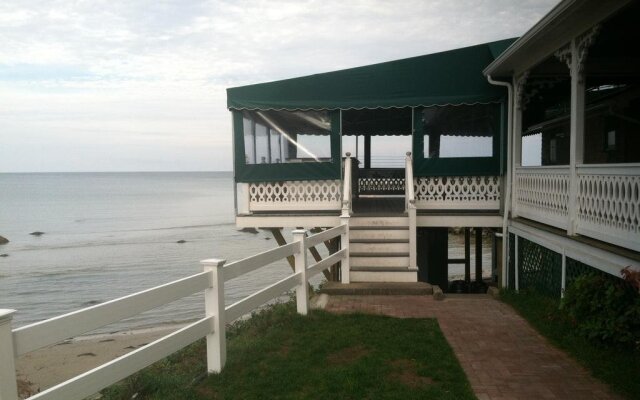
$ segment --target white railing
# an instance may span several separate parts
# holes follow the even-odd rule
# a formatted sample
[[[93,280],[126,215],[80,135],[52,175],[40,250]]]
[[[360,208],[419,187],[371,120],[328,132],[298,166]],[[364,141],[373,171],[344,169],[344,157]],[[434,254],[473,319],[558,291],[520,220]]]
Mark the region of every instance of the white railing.
[[[570,176],[568,167],[518,167],[515,171],[515,185],[514,189],[515,211],[517,215],[563,229],[567,229],[569,212],[568,208]]]
[[[304,180],[300,181],[289,181],[248,183],[248,205],[249,211],[280,211],[287,210],[292,211],[315,210],[340,210],[342,197],[340,180]]]
[[[308,279],[334,264],[348,259],[348,239],[341,250],[308,267],[306,254],[308,248],[323,241],[347,234],[347,225],[341,225],[308,237],[303,229],[293,231],[294,242],[226,265],[224,260],[213,259],[202,261],[204,272],[124,297],[23,327],[11,330],[11,320],[14,310],[0,310],[0,400],[18,400],[15,367],[15,357],[74,336],[81,334],[204,290],[205,294],[205,317],[151,343],[35,395],[28,399],[66,400],[83,399],[202,338],[207,337],[207,372],[220,372],[225,365],[226,357],[225,323],[232,321],[290,290],[295,288],[298,313],[306,315],[309,309]],[[290,256],[295,256],[295,273],[225,308],[224,299],[224,282]]]
[[[640,164],[609,164],[607,165],[580,165],[576,166],[577,186],[576,199],[570,199],[570,170],[568,166],[558,167],[517,167],[515,174],[515,211],[517,215],[566,230],[573,223],[576,233],[634,250],[640,252]],[[576,204],[576,212],[575,221],[570,221],[569,208],[570,203]]]
[[[640,165],[636,164],[628,165],[578,165],[576,169],[578,182],[577,199],[576,232],[588,236],[635,250],[640,252]]]
[[[416,207],[421,210],[500,210],[500,177],[496,176],[445,176],[443,177],[418,177],[414,179],[416,202]]]
[[[417,220],[416,199],[413,182],[414,182],[411,151],[406,153],[405,168],[405,209],[407,213],[409,222],[409,269],[413,270],[417,270]]]

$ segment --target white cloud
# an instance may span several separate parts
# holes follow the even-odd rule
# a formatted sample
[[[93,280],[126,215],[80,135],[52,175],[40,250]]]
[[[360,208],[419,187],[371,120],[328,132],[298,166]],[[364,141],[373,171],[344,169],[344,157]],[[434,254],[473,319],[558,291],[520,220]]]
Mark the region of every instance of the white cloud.
[[[166,169],[168,158],[174,169],[230,169],[230,118],[225,108],[225,87],[303,75],[418,55],[520,35],[555,4],[556,0],[534,1],[365,1],[310,0],[304,1],[267,0],[245,1],[92,1],[88,2],[9,0],[0,4],[0,75],[0,105],[0,132],[3,144],[0,148],[0,170],[57,170]],[[11,68],[32,74],[27,78],[11,78]],[[33,158],[34,153],[38,155],[37,167],[23,160]],[[37,140],[56,144],[44,150]],[[59,72],[59,77],[41,73],[42,69]],[[85,145],[87,160],[75,149]]]

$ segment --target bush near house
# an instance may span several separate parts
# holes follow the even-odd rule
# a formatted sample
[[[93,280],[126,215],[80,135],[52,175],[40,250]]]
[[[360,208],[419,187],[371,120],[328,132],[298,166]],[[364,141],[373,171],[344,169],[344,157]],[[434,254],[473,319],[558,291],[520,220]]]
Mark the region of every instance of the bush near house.
[[[599,343],[624,346],[636,350],[640,349],[640,296],[637,291],[628,281],[620,279],[612,279],[601,274],[591,273],[577,278],[572,285],[567,288],[562,304],[562,309],[581,335],[588,339]]]

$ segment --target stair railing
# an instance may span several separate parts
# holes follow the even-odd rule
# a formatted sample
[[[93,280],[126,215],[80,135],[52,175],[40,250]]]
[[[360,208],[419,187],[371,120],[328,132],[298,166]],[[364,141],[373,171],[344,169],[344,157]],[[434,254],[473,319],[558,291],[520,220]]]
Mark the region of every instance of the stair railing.
[[[407,212],[409,223],[409,270],[417,270],[417,212],[415,202],[415,195],[413,169],[411,151],[406,153],[405,170],[405,211]]]

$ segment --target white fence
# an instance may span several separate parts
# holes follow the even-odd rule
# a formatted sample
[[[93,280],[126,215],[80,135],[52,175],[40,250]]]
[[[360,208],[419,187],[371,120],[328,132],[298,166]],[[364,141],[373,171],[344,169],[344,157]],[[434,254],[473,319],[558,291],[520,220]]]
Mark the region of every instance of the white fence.
[[[342,201],[341,184],[341,180],[306,180],[302,181],[293,181],[248,183],[248,207],[250,211],[272,211],[295,210],[340,210]]]
[[[298,313],[306,315],[309,309],[308,279],[334,264],[348,258],[348,249],[344,248],[311,266],[307,266],[307,248],[341,235],[342,243],[348,243],[348,230],[345,225],[341,225],[306,238],[304,229],[293,231],[294,242],[226,265],[224,260],[212,259],[202,261],[204,272],[127,296],[40,322],[12,330],[10,319],[15,310],[0,310],[0,400],[14,400],[18,399],[15,368],[15,357],[90,331],[204,290],[205,294],[205,317],[151,343],[35,395],[28,399],[68,400],[85,398],[194,342],[205,336],[207,341],[207,366],[209,372],[220,372],[226,363],[225,323],[248,313],[285,292],[295,288]],[[295,273],[225,308],[224,299],[224,282],[290,256],[295,256]]]

